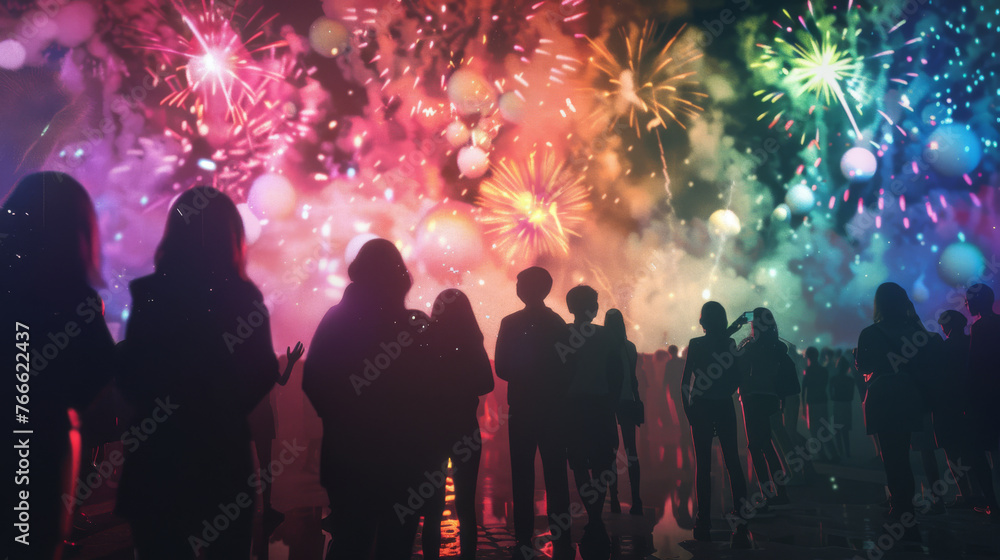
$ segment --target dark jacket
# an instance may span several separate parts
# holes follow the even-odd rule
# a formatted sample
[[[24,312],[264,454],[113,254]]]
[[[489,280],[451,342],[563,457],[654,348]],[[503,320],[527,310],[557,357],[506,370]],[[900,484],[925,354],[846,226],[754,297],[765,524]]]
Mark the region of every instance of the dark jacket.
[[[416,482],[413,477],[422,468],[429,468],[443,452],[431,443],[438,418],[431,414],[439,407],[434,398],[440,386],[433,381],[434,365],[426,333],[426,318],[416,316],[401,305],[387,303],[382,294],[367,286],[352,282],[347,288],[341,301],[327,312],[314,334],[304,366],[302,388],[324,424],[320,479],[333,497],[345,501],[335,507],[356,505],[359,499],[377,504],[397,499],[399,493]]]
[[[733,339],[729,337],[711,337],[706,335],[690,340],[682,380],[682,393],[685,408],[701,399],[714,400],[730,399],[739,385],[739,372],[735,358],[739,352]]]
[[[560,357],[559,348],[567,343],[569,331],[565,321],[547,306],[536,308],[525,308],[506,317],[501,321],[495,352],[495,364],[497,376],[508,382],[508,403],[511,408],[525,410],[537,407],[546,407],[563,402],[569,381],[569,363]]]
[[[118,512],[129,519],[173,517],[200,519],[225,499],[231,501],[237,493],[250,490],[247,481],[253,468],[249,444],[251,440],[247,416],[270,390],[278,377],[278,363],[273,351],[269,320],[261,293],[251,282],[238,278],[187,278],[154,274],[131,282],[133,308],[120,354],[117,384],[133,411],[130,423],[142,432],[123,436],[126,455],[118,496]]]
[[[759,394],[777,395],[778,376],[782,367],[794,367],[788,354],[787,346],[778,340],[762,339],[758,340],[748,339],[738,359],[740,371],[740,395]]]

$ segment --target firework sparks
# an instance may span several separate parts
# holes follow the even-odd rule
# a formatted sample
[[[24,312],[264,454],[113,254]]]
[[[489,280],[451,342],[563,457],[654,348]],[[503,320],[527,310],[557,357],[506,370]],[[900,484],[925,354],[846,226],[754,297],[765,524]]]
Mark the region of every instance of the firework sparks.
[[[865,57],[858,55],[855,40],[859,32],[859,16],[848,7],[845,27],[835,28],[833,16],[817,17],[811,1],[808,5],[809,20],[802,16],[794,17],[786,10],[782,10],[788,21],[783,24],[775,20],[771,22],[793,38],[787,40],[782,36],[776,37],[773,45],[757,44],[763,51],[757,63],[752,64],[750,68],[762,68],[780,73],[780,91],[759,90],[754,93],[765,103],[776,103],[788,93],[796,97],[813,95],[816,102],[828,106],[834,100],[841,106],[859,140],[863,137],[854,114],[860,114],[861,102],[852,104],[847,99],[864,100],[862,89]],[[786,114],[782,109],[773,115],[769,128],[776,126]],[[816,112],[816,103],[808,108],[808,115],[818,118],[821,112]],[[794,125],[794,119],[789,118],[784,125],[786,131]],[[889,55],[893,51],[886,51],[870,58]],[[770,112],[763,112],[756,120],[763,120]],[[819,129],[817,125],[816,137],[812,142],[819,142]],[[806,134],[802,133],[800,141],[805,144]]]
[[[181,3],[173,2],[172,9],[179,13],[185,28],[177,34],[176,44],[166,42],[159,34],[147,33],[147,43],[139,48],[160,53],[165,59],[164,64],[174,69],[175,74],[165,79],[174,91],[161,102],[171,106],[184,106],[190,99],[194,99],[192,107],[199,116],[205,112],[211,100],[220,99],[226,106],[226,119],[240,126],[247,122],[247,107],[260,102],[264,85],[271,80],[280,80],[285,77],[257,63],[253,57],[255,53],[287,45],[284,39],[251,49],[250,44],[263,35],[262,29],[270,20],[263,21],[256,32],[244,42],[235,26],[231,15],[227,15],[213,3],[202,5],[200,14],[196,15],[189,12]],[[260,14],[259,10],[247,20],[247,26]],[[161,12],[164,21],[172,21],[166,14]],[[236,6],[232,6],[232,13],[236,13]]]
[[[697,115],[703,108],[696,102],[708,96],[697,91],[696,70],[685,68],[703,55],[691,49],[675,53],[673,48],[684,27],[677,31],[662,48],[657,49],[658,43],[652,24],[648,23],[641,29],[634,25],[621,29],[625,47],[624,57],[614,54],[603,44],[587,39],[597,56],[590,59],[601,72],[607,84],[602,93],[607,102],[607,109],[612,116],[611,125],[627,115],[629,125],[637,135],[661,126],[666,127],[668,119],[685,129],[683,118]]]
[[[504,160],[498,164],[492,177],[484,181],[480,188],[479,204],[485,208],[482,220],[489,228],[486,233],[494,237],[494,246],[508,261],[520,256],[531,260],[542,254],[569,254],[569,236],[578,235],[573,228],[585,221],[587,212],[591,207],[582,176],[558,164],[552,152],[540,158],[533,152],[524,166]]]

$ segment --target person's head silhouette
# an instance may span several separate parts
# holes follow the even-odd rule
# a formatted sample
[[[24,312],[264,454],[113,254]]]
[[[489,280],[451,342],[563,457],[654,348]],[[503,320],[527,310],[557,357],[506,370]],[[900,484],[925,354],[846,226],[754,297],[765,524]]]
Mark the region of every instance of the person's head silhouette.
[[[670,345],[667,349],[667,351],[671,358],[677,358],[679,354],[679,350],[677,346],[675,345]]]
[[[818,349],[814,347],[808,347],[805,352],[805,356],[809,365],[817,365],[819,361],[819,356],[820,354]]]
[[[520,272],[517,276],[516,292],[519,299],[528,306],[537,306],[542,305],[544,300],[548,295],[551,290],[553,281],[551,276],[547,270],[543,268],[535,266],[526,269]]]
[[[368,241],[362,246],[357,255],[348,268],[348,275],[351,281],[365,287],[376,291],[400,305],[412,285],[412,278],[398,249],[388,240],[380,238]]]
[[[993,314],[993,307],[995,300],[995,294],[989,286],[979,283],[969,287],[966,293],[966,301],[969,312],[973,316],[985,316]]]
[[[438,295],[433,305],[431,319],[438,327],[444,336],[448,340],[473,338],[480,341],[484,338],[477,321],[470,301],[462,291],[457,289],[447,289]]]
[[[154,262],[157,272],[169,275],[202,277],[213,276],[224,278],[246,278],[245,268],[246,260],[245,238],[242,219],[235,205],[229,197],[212,187],[206,186],[197,186],[181,194],[171,206],[163,237],[155,253]]]
[[[759,307],[753,310],[751,324],[751,335],[754,340],[760,340],[777,341],[779,334],[775,319],[770,309]]]
[[[567,306],[570,313],[574,315],[575,321],[579,323],[590,323],[596,316],[599,308],[598,301],[598,294],[594,289],[586,285],[579,285],[569,290],[566,297]]]
[[[624,341],[627,340],[627,332],[623,315],[620,310],[613,308],[606,312],[604,321],[604,325],[616,340]]]
[[[11,271],[18,271],[12,278],[44,284],[57,280],[61,283],[85,283],[95,287],[103,285],[100,275],[100,246],[96,215],[93,204],[86,190],[71,176],[58,172],[39,172],[27,175],[18,182],[4,202],[0,216],[0,266]]]
[[[905,290],[897,284],[892,282],[887,282],[882,284],[877,288],[874,299],[874,323],[882,323],[903,324],[915,319],[915,314],[912,303],[909,299]]]
[[[720,303],[713,301],[709,301],[702,305],[699,322],[707,335],[720,335],[726,332],[727,323],[727,315],[725,309]]]
[[[938,323],[942,329],[946,337],[950,338],[951,336],[964,334],[964,330],[968,323],[968,321],[965,315],[956,310],[946,310],[939,316]]]

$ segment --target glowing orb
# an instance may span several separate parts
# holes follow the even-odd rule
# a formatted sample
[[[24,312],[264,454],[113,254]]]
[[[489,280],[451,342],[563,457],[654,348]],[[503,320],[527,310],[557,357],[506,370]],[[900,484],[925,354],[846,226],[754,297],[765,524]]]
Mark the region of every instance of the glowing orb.
[[[789,206],[785,203],[781,203],[776,206],[772,213],[771,217],[773,221],[780,222],[786,222],[790,219],[791,215],[791,210]]]
[[[447,92],[449,99],[460,114],[471,114],[484,111],[492,107],[495,101],[494,92],[490,83],[479,73],[469,69],[463,68],[455,71],[447,81]]]
[[[525,103],[523,99],[514,92],[507,92],[500,96],[498,102],[500,115],[507,121],[515,123],[521,122],[525,113]]]
[[[978,165],[982,156],[982,148],[979,139],[963,125],[957,124],[940,125],[930,136],[924,150],[924,158],[938,173],[950,177],[957,177],[972,172]]]
[[[741,223],[739,217],[732,211],[728,209],[719,209],[712,213],[708,220],[710,233],[716,238],[723,238],[737,235],[741,230]]]
[[[938,263],[937,270],[938,274],[943,281],[953,286],[966,286],[979,279],[985,270],[986,262],[985,256],[977,246],[966,242],[954,242],[941,252]]]
[[[471,139],[473,145],[482,149],[485,151],[490,149],[492,142],[492,138],[488,131],[476,125],[471,132]]]
[[[316,52],[325,57],[332,58],[342,54],[349,45],[350,36],[347,28],[338,21],[325,17],[320,17],[314,21],[309,30],[309,43]]]
[[[489,156],[485,151],[475,146],[470,146],[459,149],[457,160],[459,169],[463,176],[473,179],[479,178],[483,176],[489,168]]]
[[[430,273],[439,277],[443,274],[454,274],[464,272],[473,268],[482,260],[484,249],[481,227],[475,218],[474,207],[465,203],[450,201],[434,206],[422,220],[418,228],[417,239],[418,254]]]
[[[272,173],[268,173],[258,177],[251,186],[247,199],[248,206],[258,218],[281,219],[288,217],[295,210],[296,198],[295,191],[290,181],[283,175]]]
[[[846,151],[842,157],[840,162],[840,166],[843,176],[853,183],[867,181],[873,177],[877,168],[877,161],[875,155],[867,149],[862,147],[855,147]]]
[[[454,147],[459,147],[467,143],[470,138],[470,130],[465,124],[459,121],[454,121],[446,127],[445,136],[448,142]]]
[[[97,12],[91,2],[81,1],[75,1],[65,5],[53,18],[59,30],[58,34],[55,38],[60,45],[67,47],[76,47],[82,44],[94,34],[99,17]]]
[[[815,205],[815,196],[812,190],[807,186],[803,184],[798,184],[791,187],[786,194],[785,201],[793,215],[803,215],[809,213]]]
[[[9,70],[16,70],[22,67],[25,61],[27,53],[25,48],[21,43],[14,39],[7,39],[0,42],[0,67]]]
[[[237,208],[242,219],[244,228],[246,243],[250,246],[257,241],[261,235],[262,229],[259,219],[257,217],[246,203],[237,204]]]

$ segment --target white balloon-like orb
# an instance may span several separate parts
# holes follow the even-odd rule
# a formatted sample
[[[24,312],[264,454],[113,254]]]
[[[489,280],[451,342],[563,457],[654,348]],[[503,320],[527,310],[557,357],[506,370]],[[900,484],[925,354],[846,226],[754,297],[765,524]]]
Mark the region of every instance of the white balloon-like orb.
[[[924,158],[936,172],[949,177],[958,177],[971,172],[978,166],[982,157],[982,148],[980,139],[964,125],[958,124],[949,124],[940,126],[932,132],[924,149]]]
[[[309,30],[309,43],[316,52],[327,58],[333,58],[343,53],[349,45],[350,35],[346,27],[338,21],[327,17],[321,16],[314,21]]]
[[[296,200],[296,193],[291,183],[285,176],[274,173],[266,173],[255,179],[249,191],[247,199],[248,206],[259,219],[282,219],[291,215],[295,208]]]
[[[470,138],[470,130],[465,124],[460,121],[453,121],[446,127],[445,136],[450,145],[454,147],[458,147],[462,146],[468,142]]]
[[[463,176],[473,179],[481,177],[485,174],[489,167],[489,158],[488,153],[476,146],[468,146],[459,150],[457,158],[458,167]]]
[[[12,38],[0,41],[0,68],[8,70],[16,70],[22,67],[26,59],[27,52],[24,46],[15,39]]]
[[[943,281],[953,286],[966,286],[980,278],[986,268],[986,259],[982,251],[977,246],[967,242],[955,242],[944,249],[940,255],[937,268],[937,272]]]
[[[467,115],[487,110],[496,102],[493,87],[482,75],[475,71],[467,68],[462,68],[457,70],[452,74],[447,83],[447,92],[449,99],[459,113]]]
[[[726,209],[719,209],[712,213],[709,218],[709,230],[713,237],[718,238],[730,237],[739,234],[741,230],[741,222],[738,216],[732,210]]]
[[[814,207],[816,202],[814,193],[806,184],[797,184],[788,189],[786,194],[785,201],[791,211],[795,215],[803,215],[809,213]]]
[[[525,102],[516,92],[506,92],[500,96],[498,102],[500,115],[509,122],[518,123],[523,120],[525,112]]]
[[[842,173],[846,179],[853,183],[867,181],[873,177],[877,169],[877,160],[875,155],[867,149],[862,147],[855,147],[846,151],[843,155],[840,162],[840,166]]]

